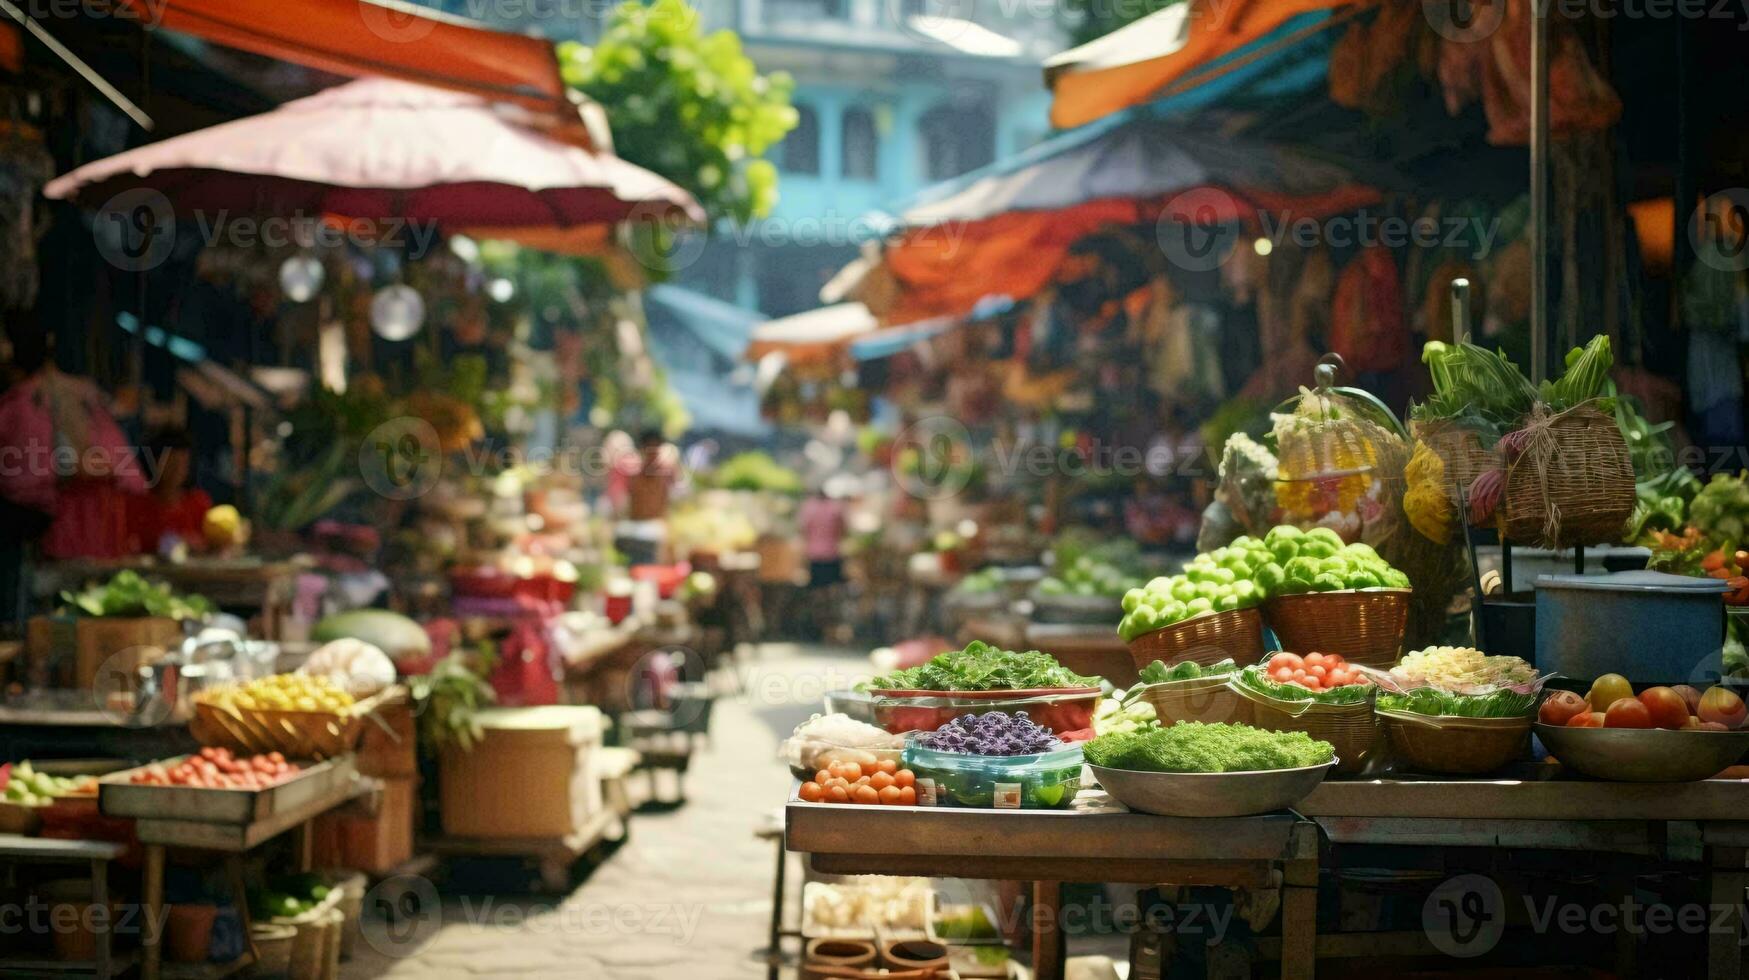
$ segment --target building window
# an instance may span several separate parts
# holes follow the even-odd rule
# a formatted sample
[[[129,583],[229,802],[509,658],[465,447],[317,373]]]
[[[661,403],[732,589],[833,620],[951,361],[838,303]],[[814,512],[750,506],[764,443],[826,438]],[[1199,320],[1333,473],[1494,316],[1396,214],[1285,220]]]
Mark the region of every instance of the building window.
[[[818,116],[813,107],[798,102],[794,107],[798,116],[796,125],[784,138],[780,145],[780,167],[784,172],[807,175],[817,175],[820,171],[820,140]]]
[[[848,179],[873,181],[877,178],[878,140],[873,114],[868,108],[852,107],[845,110],[842,119],[842,136],[841,141],[842,175]]]
[[[940,105],[925,113],[919,123],[924,176],[929,181],[945,180],[989,164],[993,161],[995,152],[994,108],[987,104],[975,103],[967,105]]]

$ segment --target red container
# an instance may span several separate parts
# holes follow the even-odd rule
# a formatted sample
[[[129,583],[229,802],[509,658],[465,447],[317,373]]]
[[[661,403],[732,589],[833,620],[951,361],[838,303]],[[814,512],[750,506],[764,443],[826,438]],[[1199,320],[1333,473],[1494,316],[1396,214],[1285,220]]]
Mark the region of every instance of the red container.
[[[912,731],[935,731],[961,715],[984,713],[1026,711],[1030,720],[1057,733],[1067,733],[1089,728],[1103,690],[1096,687],[952,692],[920,690],[871,691],[875,724],[896,735]]]
[[[632,596],[628,593],[621,595],[608,594],[605,598],[604,607],[604,615],[613,625],[617,625],[624,621],[632,612]]]

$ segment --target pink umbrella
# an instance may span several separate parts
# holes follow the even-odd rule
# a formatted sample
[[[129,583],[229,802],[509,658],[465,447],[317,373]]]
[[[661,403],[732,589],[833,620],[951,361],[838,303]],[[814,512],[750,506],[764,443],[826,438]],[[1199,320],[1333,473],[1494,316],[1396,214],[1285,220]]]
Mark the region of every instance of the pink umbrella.
[[[688,193],[664,178],[607,153],[591,152],[542,134],[520,108],[490,103],[479,96],[397,80],[374,78],[347,83],[268,112],[141,147],[85,165],[47,184],[45,195],[100,206],[120,192],[144,188],[161,191],[184,216],[191,211],[408,220],[458,230],[472,226],[561,228],[619,221],[633,214],[703,220],[703,212]]]

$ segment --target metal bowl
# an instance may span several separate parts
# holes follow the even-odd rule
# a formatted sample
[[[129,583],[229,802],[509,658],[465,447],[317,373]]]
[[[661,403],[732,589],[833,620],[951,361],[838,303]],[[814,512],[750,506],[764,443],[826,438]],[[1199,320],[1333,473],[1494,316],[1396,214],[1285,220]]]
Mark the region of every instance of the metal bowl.
[[[1633,782],[1687,782],[1710,778],[1736,762],[1749,750],[1749,730],[1728,732],[1645,729],[1573,728],[1538,723],[1533,730],[1554,757],[1571,770],[1597,779]]]
[[[1089,765],[1099,782],[1111,796],[1132,810],[1166,816],[1195,817],[1226,817],[1268,813],[1293,806],[1310,794],[1336,764],[1336,759],[1324,765],[1290,769],[1221,773],[1165,773],[1103,768]]]

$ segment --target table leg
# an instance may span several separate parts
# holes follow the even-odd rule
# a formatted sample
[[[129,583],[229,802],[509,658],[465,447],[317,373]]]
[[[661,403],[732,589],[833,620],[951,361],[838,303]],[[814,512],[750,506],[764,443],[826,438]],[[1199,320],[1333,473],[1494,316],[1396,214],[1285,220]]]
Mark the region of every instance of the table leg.
[[[1746,925],[1744,915],[1745,887],[1749,885],[1749,871],[1746,867],[1746,849],[1734,847],[1711,847],[1708,856],[1708,867],[1710,899],[1713,908],[1728,907],[1733,911],[1724,919],[1731,927],[1725,930],[1711,929],[1708,935],[1708,976],[1714,980],[1739,980],[1743,975],[1743,949],[1739,941]]]
[[[164,876],[165,846],[149,843],[145,846],[144,861],[143,902],[145,917],[141,935],[143,980],[159,980],[162,954],[162,939],[161,930],[165,917],[163,880]]]
[[[306,821],[295,831],[294,850],[294,861],[295,865],[301,873],[307,873],[312,870],[314,857],[314,820]]]
[[[1283,862],[1281,975],[1284,980],[1310,980],[1315,975],[1316,955],[1316,926],[1318,883],[1317,832],[1313,826],[1296,827],[1291,858]]]
[[[1061,911],[1061,883],[1056,881],[1034,881],[1033,885],[1032,944],[1033,974],[1036,980],[1062,980],[1065,968],[1065,953]]]
[[[786,891],[787,853],[784,840],[781,836],[776,839],[776,862],[774,875],[773,906],[769,927],[767,954],[768,980],[777,980],[779,968],[783,955],[781,938]]]
[[[110,905],[108,891],[108,861],[95,859],[90,862],[92,882],[92,907],[100,911],[101,920],[94,920],[95,936],[95,973],[99,980],[106,980],[112,973],[111,960],[113,944],[114,910]]]
[[[225,857],[224,864],[227,883],[232,893],[232,898],[239,917],[244,941],[244,949],[250,963],[258,961],[259,955],[253,936],[252,921],[249,906],[245,873],[241,854],[230,854]]]

